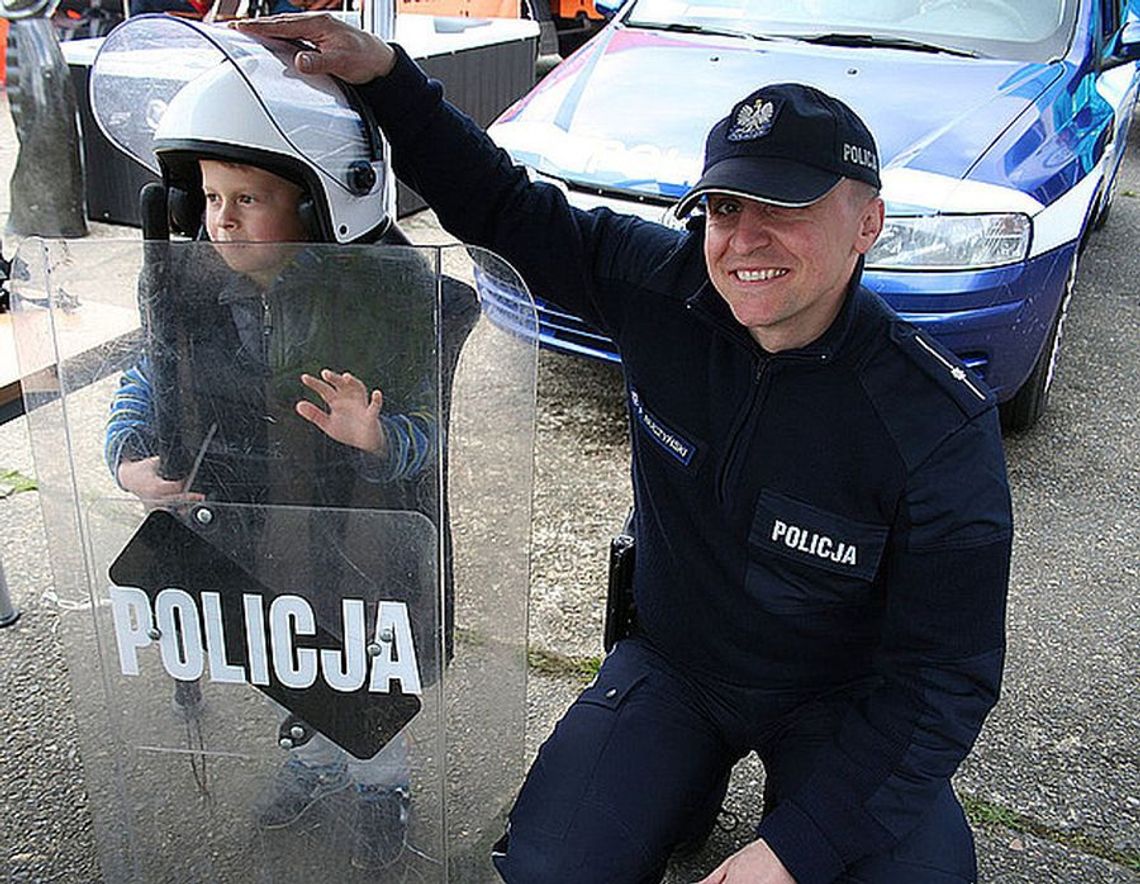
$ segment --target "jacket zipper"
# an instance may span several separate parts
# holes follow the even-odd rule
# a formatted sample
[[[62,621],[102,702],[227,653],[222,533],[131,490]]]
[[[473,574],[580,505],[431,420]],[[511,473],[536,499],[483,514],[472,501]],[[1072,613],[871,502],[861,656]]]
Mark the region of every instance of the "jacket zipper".
[[[962,383],[980,400],[985,401],[987,397],[970,380],[965,370],[960,366],[951,363],[919,336],[915,334],[915,339],[919,345],[945,367],[952,378]]]
[[[726,454],[718,485],[718,496],[721,503],[727,502],[728,482],[743,445],[742,439],[745,429],[750,423],[749,419],[758,406],[762,385],[765,379],[770,361],[770,357],[760,357],[752,381],[749,398],[741,410],[732,432],[730,442]]]
[[[262,338],[261,342],[263,362],[271,377],[274,375],[273,366],[274,355],[272,351],[273,340],[272,331],[272,322],[273,318],[269,298],[266,292],[262,290],[261,295],[262,317]],[[271,413],[264,413],[263,418],[268,424],[276,424],[276,420]],[[271,450],[269,456],[273,456]]]
[[[267,294],[263,291],[261,294],[262,318],[262,350],[265,363],[267,366],[271,364],[272,355],[270,349],[272,330],[272,313]]]

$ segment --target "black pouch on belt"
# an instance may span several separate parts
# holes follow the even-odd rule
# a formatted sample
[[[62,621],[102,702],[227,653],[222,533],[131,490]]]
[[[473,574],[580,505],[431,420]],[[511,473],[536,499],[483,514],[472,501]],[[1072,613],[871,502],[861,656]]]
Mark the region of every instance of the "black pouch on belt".
[[[636,619],[633,592],[633,576],[635,552],[635,539],[632,533],[633,510],[631,509],[626,519],[621,532],[613,537],[610,544],[606,611],[605,616],[603,642],[605,652],[609,653],[617,642],[632,633]]]

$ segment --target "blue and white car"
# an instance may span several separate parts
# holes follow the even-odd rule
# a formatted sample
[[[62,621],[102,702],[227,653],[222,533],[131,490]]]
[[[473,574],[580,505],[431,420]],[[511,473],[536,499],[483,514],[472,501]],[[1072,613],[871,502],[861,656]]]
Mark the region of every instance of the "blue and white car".
[[[947,344],[997,392],[1008,429],[1031,427],[1045,408],[1081,247],[1107,217],[1140,83],[1140,0],[629,0],[607,27],[502,115],[490,134],[537,178],[557,183],[579,207],[605,206],[676,224],[669,207],[700,175],[704,135],[737,99],[766,83],[798,80],[846,100],[868,123],[879,143],[888,223],[867,261],[865,281],[903,315]],[[541,338],[551,348],[616,360],[611,343],[577,319],[540,304]]]

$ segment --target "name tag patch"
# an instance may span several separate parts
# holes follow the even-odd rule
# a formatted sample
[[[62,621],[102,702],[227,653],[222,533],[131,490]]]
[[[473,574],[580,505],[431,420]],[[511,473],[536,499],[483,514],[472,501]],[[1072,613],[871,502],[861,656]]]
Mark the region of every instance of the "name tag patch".
[[[634,421],[644,430],[655,444],[670,456],[686,467],[690,465],[697,452],[696,446],[666,424],[645,408],[637,391],[631,387],[630,396]]]

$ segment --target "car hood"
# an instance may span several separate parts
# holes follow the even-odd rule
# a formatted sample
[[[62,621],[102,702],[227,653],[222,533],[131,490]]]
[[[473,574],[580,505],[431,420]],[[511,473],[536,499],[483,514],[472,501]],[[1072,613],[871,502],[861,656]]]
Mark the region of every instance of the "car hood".
[[[491,129],[491,135],[517,159],[539,172],[585,188],[663,201],[678,198],[700,175],[705,133],[742,97],[764,83],[795,81],[810,84],[847,102],[866,122],[878,141],[885,181],[908,181],[912,186],[894,189],[893,202],[931,206],[931,197],[920,192],[931,181],[965,178],[999,135],[1061,74],[1061,64],[1029,64],[885,49],[856,49],[647,31],[617,25],[609,28],[555,70],[538,87],[506,111]],[[1003,180],[986,183],[1008,186]]]

